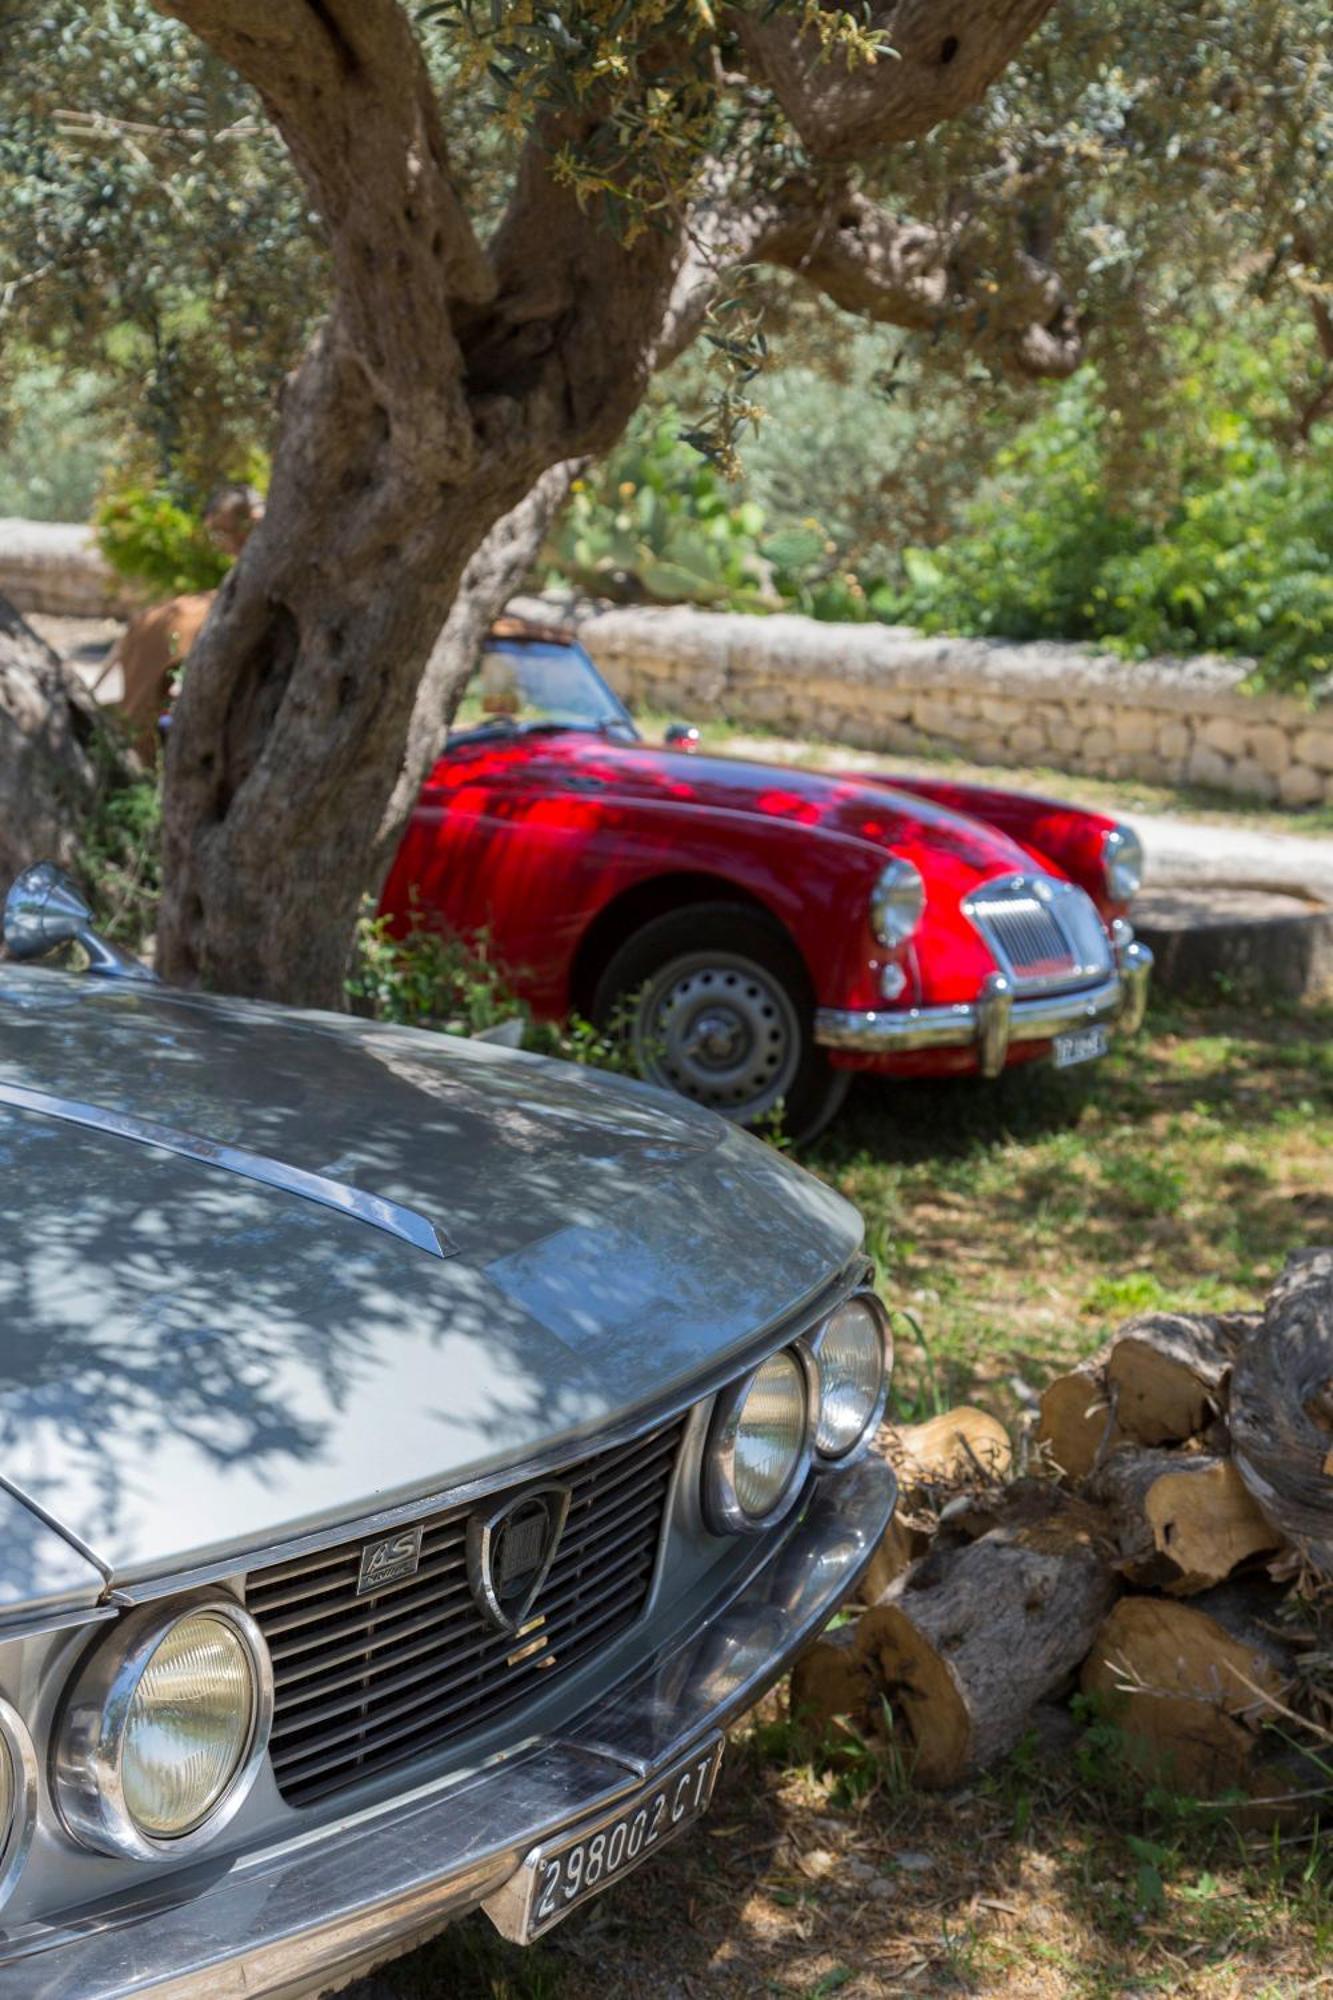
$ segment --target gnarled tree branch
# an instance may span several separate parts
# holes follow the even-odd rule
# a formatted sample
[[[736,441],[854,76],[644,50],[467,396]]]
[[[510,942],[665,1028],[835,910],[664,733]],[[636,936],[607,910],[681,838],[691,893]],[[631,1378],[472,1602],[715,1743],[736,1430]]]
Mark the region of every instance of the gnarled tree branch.
[[[943,230],[897,217],[849,189],[816,199],[796,187],[773,206],[767,225],[755,236],[753,257],[782,266],[847,310],[881,322],[930,333],[952,332],[1011,372],[1027,376],[1065,376],[1081,361],[1082,345],[1077,322],[1054,271],[1026,252],[1019,252],[997,273],[971,268],[966,253],[966,229],[961,222]]]
[[[816,26],[803,29],[786,11],[732,9],[729,17],[753,79],[770,89],[812,157],[826,162],[851,161],[918,137],[973,106],[1049,12],[1055,0],[893,0],[870,10],[869,26],[879,29],[885,50],[873,63],[854,68],[836,44],[826,53]]]

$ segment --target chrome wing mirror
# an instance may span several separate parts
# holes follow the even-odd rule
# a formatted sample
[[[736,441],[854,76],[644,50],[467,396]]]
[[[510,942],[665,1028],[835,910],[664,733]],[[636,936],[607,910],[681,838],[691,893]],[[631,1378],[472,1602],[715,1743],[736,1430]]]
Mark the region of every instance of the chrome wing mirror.
[[[4,901],[3,936],[8,956],[15,961],[38,960],[64,944],[76,942],[88,956],[88,971],[96,975],[153,981],[157,976],[126,952],[98,935],[93,926],[91,909],[72,880],[51,862],[41,862],[27,868],[14,880]]]

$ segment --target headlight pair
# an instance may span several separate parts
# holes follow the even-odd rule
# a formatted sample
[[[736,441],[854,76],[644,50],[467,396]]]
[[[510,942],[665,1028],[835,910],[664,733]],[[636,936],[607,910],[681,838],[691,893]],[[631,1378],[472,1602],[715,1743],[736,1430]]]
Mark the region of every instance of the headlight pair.
[[[149,1605],[126,1615],[112,1636],[88,1654],[69,1694],[57,1738],[53,1780],[60,1812],[71,1833],[95,1849],[141,1859],[166,1852],[180,1855],[213,1838],[238,1810],[256,1776],[266,1749],[273,1708],[272,1673],[266,1646],[253,1621],[236,1601],[217,1596],[182,1610]]]
[[[722,1394],[715,1410],[705,1454],[703,1496],[706,1522],[717,1533],[758,1532],[776,1525],[798,1500],[811,1465],[847,1465],[867,1446],[884,1410],[893,1351],[886,1313],[872,1293],[858,1292],[835,1308],[812,1335],[775,1352]]]

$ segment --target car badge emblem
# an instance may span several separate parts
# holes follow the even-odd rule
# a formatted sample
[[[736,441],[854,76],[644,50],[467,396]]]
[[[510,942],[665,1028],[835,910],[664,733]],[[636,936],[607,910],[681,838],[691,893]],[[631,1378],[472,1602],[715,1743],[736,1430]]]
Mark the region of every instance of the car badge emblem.
[[[420,1563],[424,1524],[418,1523],[391,1536],[362,1546],[356,1593],[360,1596],[413,1576]]]
[[[570,1489],[557,1483],[529,1488],[488,1511],[478,1511],[469,1518],[466,1537],[468,1574],[473,1597],[486,1620],[499,1631],[512,1634],[525,1622],[546,1579],[559,1544],[570,1505]]]

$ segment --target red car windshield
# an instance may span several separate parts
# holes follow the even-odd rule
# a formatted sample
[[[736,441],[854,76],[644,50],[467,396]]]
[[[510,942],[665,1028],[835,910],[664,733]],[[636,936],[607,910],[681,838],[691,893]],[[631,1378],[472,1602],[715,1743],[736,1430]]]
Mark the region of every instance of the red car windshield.
[[[637,736],[627,711],[608,687],[581,646],[531,642],[499,642],[488,647],[462,698],[449,741],[473,740],[486,735],[552,730],[572,730]]]

